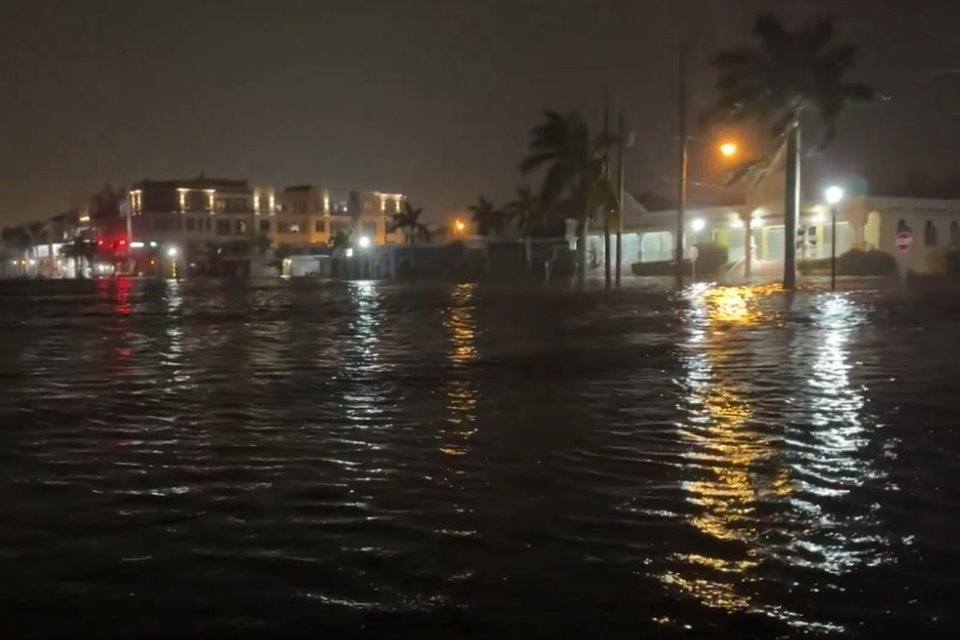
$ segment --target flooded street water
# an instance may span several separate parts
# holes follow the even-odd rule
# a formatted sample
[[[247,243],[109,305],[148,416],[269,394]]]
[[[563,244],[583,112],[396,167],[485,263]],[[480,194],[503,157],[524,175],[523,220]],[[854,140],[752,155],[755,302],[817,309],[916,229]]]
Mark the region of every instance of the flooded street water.
[[[783,293],[770,288],[694,288],[681,296],[636,285],[617,293],[501,290],[471,284],[416,286],[369,282],[323,284],[291,281],[236,283],[105,280],[93,282],[0,282],[0,636],[5,637],[239,637],[246,634],[360,636],[409,632],[425,637],[850,637],[955,635],[960,514],[960,362],[960,301],[893,290]]]

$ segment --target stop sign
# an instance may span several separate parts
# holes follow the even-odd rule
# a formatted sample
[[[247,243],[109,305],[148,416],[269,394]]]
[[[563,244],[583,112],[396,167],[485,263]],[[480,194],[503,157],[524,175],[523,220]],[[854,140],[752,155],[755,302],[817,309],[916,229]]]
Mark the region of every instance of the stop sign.
[[[912,233],[908,231],[902,231],[896,234],[896,246],[898,250],[902,252],[906,252],[910,247],[912,243]]]

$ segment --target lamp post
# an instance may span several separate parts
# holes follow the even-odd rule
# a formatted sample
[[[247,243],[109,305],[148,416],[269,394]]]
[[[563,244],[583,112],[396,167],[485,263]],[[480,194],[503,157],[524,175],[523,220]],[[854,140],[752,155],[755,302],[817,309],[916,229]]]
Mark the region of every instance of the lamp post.
[[[825,197],[831,209],[831,289],[836,290],[836,253],[837,239],[836,230],[837,206],[844,196],[844,192],[842,188],[838,186],[831,186],[825,190]]]
[[[177,262],[178,250],[176,246],[169,246],[167,249],[167,256],[170,258],[171,268],[173,278],[179,281],[179,275],[177,269]]]

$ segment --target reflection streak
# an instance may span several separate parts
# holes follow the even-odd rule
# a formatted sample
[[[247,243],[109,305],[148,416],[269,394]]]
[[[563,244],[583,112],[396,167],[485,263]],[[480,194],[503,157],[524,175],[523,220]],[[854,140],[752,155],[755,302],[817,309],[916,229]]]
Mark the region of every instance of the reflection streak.
[[[849,382],[848,345],[851,331],[862,320],[863,312],[843,298],[832,298],[817,307],[814,331],[795,332],[807,337],[814,354],[790,355],[799,366],[813,362],[805,391],[793,405],[783,404],[783,398],[752,398],[748,379],[737,373],[751,326],[775,320],[766,310],[776,287],[721,287],[691,289],[686,317],[688,338],[682,358],[686,374],[684,381],[686,419],[680,426],[680,436],[691,445],[688,454],[700,476],[681,484],[695,510],[688,522],[710,541],[697,544],[697,553],[677,554],[672,565],[661,576],[662,581],[693,596],[707,606],[772,615],[794,625],[836,630],[835,624],[805,620],[800,614],[762,603],[764,594],[755,590],[758,568],[771,562],[808,567],[829,575],[848,571],[865,561],[880,563],[886,543],[880,536],[862,530],[869,517],[832,516],[821,499],[841,497],[875,476],[860,454],[869,437],[863,422],[864,398]],[[754,401],[794,412],[771,432],[768,417],[758,415]],[[748,354],[752,359],[782,357],[775,349],[765,345]],[[761,523],[773,519],[774,528],[761,528]]]
[[[477,357],[476,342],[476,322],[474,314],[474,284],[458,284],[452,294],[444,325],[450,341],[448,360],[452,364],[446,387],[449,416],[448,422],[441,435],[443,441],[439,450],[446,455],[459,456],[466,454],[469,450],[467,443],[469,439],[476,431],[475,426],[477,402],[477,381],[473,379],[470,367]]]

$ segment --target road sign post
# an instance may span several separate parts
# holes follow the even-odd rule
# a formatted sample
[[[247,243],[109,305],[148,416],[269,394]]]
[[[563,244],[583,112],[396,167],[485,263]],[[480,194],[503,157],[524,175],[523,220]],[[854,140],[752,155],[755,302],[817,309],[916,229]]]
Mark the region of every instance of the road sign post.
[[[696,281],[696,262],[699,256],[699,251],[698,246],[694,245],[689,247],[688,251],[688,255],[690,260],[691,266],[691,281]]]
[[[896,238],[896,246],[899,251],[904,252],[908,251],[912,244],[912,233],[908,231],[902,231],[897,233]]]
[[[896,234],[895,243],[897,250],[902,253],[906,253],[910,248],[912,244],[912,233],[909,231],[901,231]],[[906,280],[907,270],[905,265],[903,265],[898,259],[898,271],[901,278],[905,283]]]

